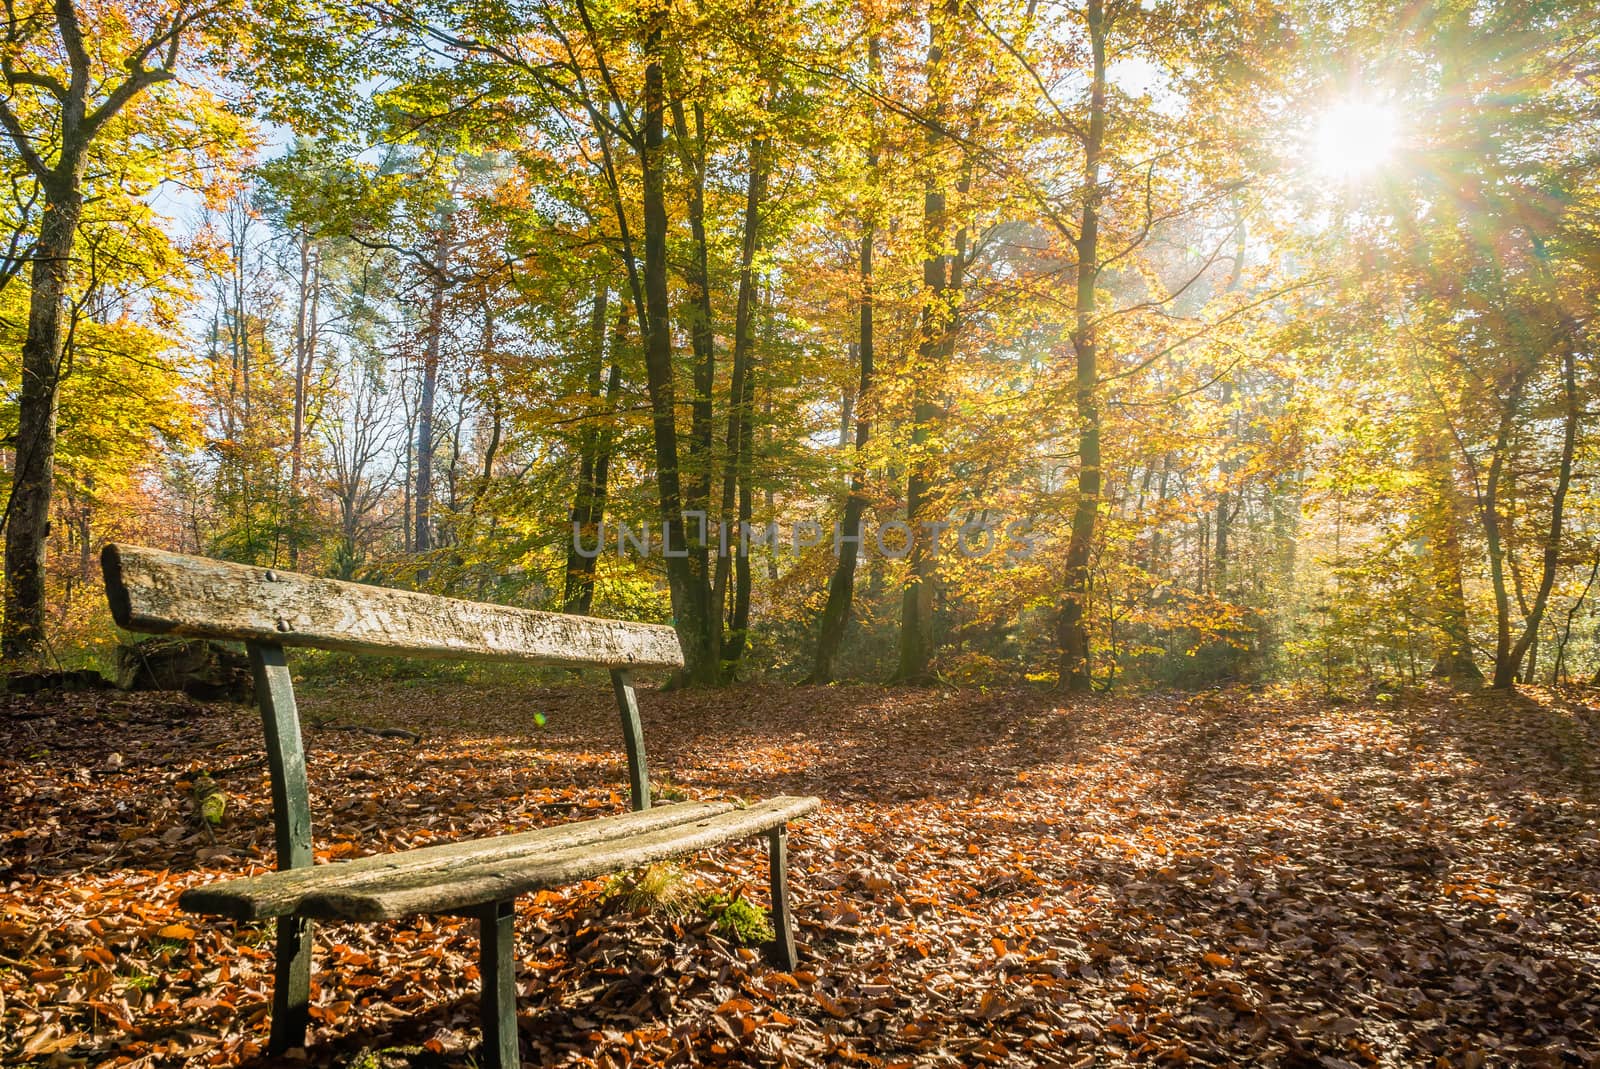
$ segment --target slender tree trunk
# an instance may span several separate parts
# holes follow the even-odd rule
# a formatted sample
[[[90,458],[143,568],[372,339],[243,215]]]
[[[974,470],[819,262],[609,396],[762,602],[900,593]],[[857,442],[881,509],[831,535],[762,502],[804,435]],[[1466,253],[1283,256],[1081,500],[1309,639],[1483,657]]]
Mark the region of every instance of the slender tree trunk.
[[[750,368],[754,348],[755,254],[760,245],[761,207],[765,192],[768,145],[762,140],[753,140],[748,148],[749,168],[735,320],[734,354],[729,393],[729,409],[720,515],[721,531],[739,530],[741,542],[745,528],[734,523],[738,486],[750,482],[744,464],[751,455],[745,444],[752,432],[749,408],[751,375]],[[714,644],[723,678],[731,678],[747,647],[746,618],[727,634],[724,646],[719,626],[713,629]],[[719,622],[725,610],[730,573],[738,550],[735,545],[732,555],[719,538],[711,600],[712,609]]]
[[[620,381],[619,350],[625,339],[627,318],[625,313],[618,316],[612,346],[610,371],[605,380],[602,412],[606,415],[606,425],[598,429],[587,423],[580,437],[580,472],[572,512],[572,541],[569,546],[563,612],[587,615],[592,605],[596,562],[603,540],[602,536],[613,434],[609,423]],[[591,403],[590,420],[597,414],[594,410],[601,403],[602,371],[605,361],[605,335],[609,286],[603,281],[597,288],[591,315],[591,336],[594,349],[588,379],[588,393]],[[580,541],[586,551],[579,553]]]
[[[858,369],[859,383],[857,394],[862,403],[856,419],[855,454],[849,492],[842,515],[840,547],[819,626],[817,646],[809,683],[822,684],[833,681],[833,662],[842,643],[853,606],[854,581],[859,557],[864,515],[869,503],[866,484],[865,456],[871,433],[871,421],[868,406],[872,384],[874,355],[872,286],[874,229],[869,222],[862,237],[860,258],[861,292],[859,315]]]
[[[291,569],[298,568],[304,498],[302,491],[304,460],[304,448],[310,380],[313,371],[317,341],[320,287],[320,270],[313,242],[303,228],[298,237],[300,264],[294,339],[294,391],[290,457],[291,463],[289,490],[289,564]]]
[[[671,103],[675,140],[688,176],[686,215],[690,227],[691,253],[684,273],[688,297],[688,332],[694,360],[694,396],[691,403],[690,460],[684,495],[687,510],[708,510],[711,495],[713,435],[713,393],[716,371],[714,321],[710,291],[708,241],[705,222],[705,173],[703,113],[699,105],[694,106],[694,130],[690,130],[681,99]]]
[[[892,681],[913,684],[929,682],[933,649],[933,612],[937,548],[933,539],[922,535],[933,493],[933,470],[928,444],[939,412],[934,393],[955,327],[951,279],[952,258],[947,250],[948,209],[940,158],[944,136],[939,118],[945,110],[948,82],[944,52],[945,20],[959,14],[959,1],[935,2],[930,19],[930,39],[925,62],[929,108],[936,121],[926,125],[925,141],[931,172],[926,180],[923,209],[923,306],[920,318],[916,366],[912,370],[912,428],[907,467],[906,520],[911,532],[907,576],[902,596],[897,665]]]
[[[59,390],[62,369],[64,304],[82,201],[76,173],[67,182],[46,184],[46,205],[32,267],[27,336],[22,347],[14,477],[6,517],[4,655],[8,660],[35,655],[44,649],[46,558],[54,480]]]
[[[1564,675],[1566,649],[1569,642],[1574,621],[1600,574],[1600,555],[1597,555],[1582,591],[1568,608],[1556,652],[1550,675],[1550,685],[1554,686],[1562,682]]]
[[[1157,569],[1164,569],[1166,549],[1163,538],[1163,525],[1166,521],[1165,514],[1165,506],[1168,496],[1172,457],[1170,453],[1163,453],[1161,460],[1161,466],[1157,482],[1155,523],[1149,543],[1149,555],[1146,570],[1153,575],[1158,574]]]
[[[402,547],[407,548],[414,546],[413,531],[413,511],[412,488],[414,484],[415,456],[415,439],[408,434],[405,439],[404,460],[404,470],[401,482],[402,490]],[[402,408],[409,409],[410,405],[409,397],[405,397],[402,403]],[[407,411],[405,415],[409,427],[411,413]],[[403,396],[409,392],[402,388],[401,392]]]
[[[822,685],[833,680],[833,662],[842,643],[853,606],[854,585],[866,508],[869,503],[866,491],[866,451],[871,435],[871,395],[875,357],[874,320],[874,264],[875,220],[869,215],[864,221],[859,254],[860,289],[857,344],[858,372],[855,452],[849,491],[841,520],[841,543],[819,626],[818,639],[809,682]],[[869,69],[875,81],[879,63],[880,41],[875,35],[869,42]],[[875,140],[866,153],[869,174],[875,174],[878,163],[878,150]]]
[[[841,395],[839,431],[837,444],[840,451],[846,450],[850,443],[850,432],[854,421],[857,393],[855,387],[847,387]],[[848,356],[852,365],[859,367],[859,343],[850,343],[847,348]]]
[[[652,416],[659,500],[668,583],[676,627],[685,656],[684,680],[691,683],[716,683],[719,669],[708,647],[708,592],[703,570],[697,575],[686,535],[680,477],[671,345],[671,308],[668,288],[667,219],[663,155],[665,98],[661,22],[666,16],[664,7],[653,10],[645,41],[645,70],[641,166],[644,231],[645,361]]]
[[[1542,552],[1540,582],[1521,635],[1503,658],[1497,655],[1493,685],[1495,689],[1511,690],[1521,665],[1536,641],[1559,566],[1566,498],[1570,487],[1582,408],[1576,377],[1575,337],[1568,336],[1563,354],[1563,394],[1564,398],[1563,443],[1558,463],[1557,480],[1552,499],[1549,526]],[[1502,603],[1504,582],[1501,578],[1497,593]]]
[[[1420,459],[1427,479],[1426,523],[1435,620],[1438,630],[1434,664],[1429,675],[1456,685],[1481,684],[1484,679],[1474,660],[1471,646],[1468,613],[1465,597],[1458,497],[1444,428],[1437,413],[1431,414],[1419,444]]]
[[[835,569],[830,579],[827,600],[822,614],[810,682],[819,684],[833,681],[833,660],[842,643],[853,607],[854,582],[863,531],[863,518],[869,502],[866,492],[865,450],[870,439],[870,420],[864,408],[857,419],[855,465],[841,522],[842,537]],[[871,285],[871,250],[872,234],[870,228],[863,238],[862,266],[864,287],[861,311],[861,343],[859,347],[860,396],[865,400],[871,387],[873,372]]]
[[[752,324],[750,365],[744,376],[744,391],[739,397],[739,406],[747,415],[739,426],[739,531],[749,531],[755,516],[755,420],[749,417],[755,410],[755,374],[759,365],[755,356],[754,322]],[[733,618],[727,630],[739,640],[739,651],[733,655],[734,664],[740,662],[749,646],[750,624],[750,595],[754,586],[754,574],[750,569],[750,540],[740,537],[734,547],[733,568]],[[770,446],[773,423],[773,398],[769,389],[762,415],[766,428],[766,441]],[[778,554],[769,551],[766,560],[767,578],[775,582],[778,577]],[[773,323],[773,300],[769,287],[762,308],[763,323]],[[773,501],[773,488],[766,486],[766,515],[777,511]]]
[[[1219,465],[1221,483],[1215,508],[1213,565],[1214,587],[1218,597],[1226,599],[1231,546],[1230,541],[1234,503],[1234,497],[1230,484],[1234,466],[1231,456],[1225,456]],[[1222,381],[1220,403],[1225,415],[1226,438],[1232,442],[1234,421],[1228,410],[1233,401],[1234,387],[1230,376]]]
[[[434,414],[448,280],[447,276],[450,234],[450,219],[447,213],[439,222],[435,238],[433,287],[430,299],[417,421],[413,534],[413,550],[418,553],[428,552],[433,546],[432,514],[433,494]]]
[[[1493,686],[1497,689],[1510,689],[1515,679],[1515,668],[1510,661],[1512,648],[1510,595],[1507,584],[1500,507],[1501,480],[1512,433],[1520,408],[1522,394],[1531,369],[1524,366],[1516,371],[1501,412],[1495,445],[1486,476],[1480,506],[1480,518],[1484,528],[1489,559],[1491,583],[1496,607],[1496,638]]]
[[[496,324],[495,308],[491,299],[484,302],[484,319],[479,349],[485,370],[490,411],[490,434],[485,446],[481,474],[476,481],[467,509],[468,516],[476,516],[479,507],[492,484],[494,469],[503,436],[504,414],[503,392],[495,378]],[[490,518],[491,533],[494,525],[494,517]]]
[[[704,114],[698,102],[693,106],[694,126],[691,132],[681,100],[675,97],[670,106],[676,144],[689,177],[686,216],[690,227],[691,253],[684,277],[689,294],[689,334],[694,363],[687,473],[683,507],[694,522],[687,525],[691,574],[708,607],[703,623],[707,630],[703,640],[708,660],[719,667],[722,661],[722,613],[712,587],[710,552],[706,541],[696,536],[704,526],[709,532],[714,442],[713,394],[716,368],[714,322],[710,290],[708,241],[704,217],[706,172]]]
[[[1065,562],[1064,596],[1059,616],[1060,685],[1071,693],[1088,693],[1092,688],[1089,636],[1086,612],[1091,588],[1089,567],[1101,492],[1101,469],[1099,412],[1095,392],[1098,382],[1098,351],[1095,303],[1098,278],[1098,211],[1100,199],[1100,167],[1105,128],[1106,76],[1106,51],[1103,0],[1087,0],[1087,19],[1092,55],[1090,122],[1085,137],[1085,192],[1077,244],[1075,323],[1071,338],[1076,358],[1076,404],[1079,427],[1079,471],[1077,500]]]
[[[1224,453],[1219,463],[1220,485],[1215,510],[1214,578],[1216,595],[1226,600],[1229,596],[1229,571],[1231,563],[1231,533],[1238,495],[1232,485],[1232,477],[1236,468],[1235,456],[1229,451]],[[1242,213],[1237,226],[1233,260],[1224,293],[1233,293],[1242,281],[1247,245],[1246,223]],[[1232,443],[1237,437],[1238,420],[1230,410],[1234,396],[1234,383],[1231,373],[1221,381],[1220,407],[1223,415],[1226,442]]]

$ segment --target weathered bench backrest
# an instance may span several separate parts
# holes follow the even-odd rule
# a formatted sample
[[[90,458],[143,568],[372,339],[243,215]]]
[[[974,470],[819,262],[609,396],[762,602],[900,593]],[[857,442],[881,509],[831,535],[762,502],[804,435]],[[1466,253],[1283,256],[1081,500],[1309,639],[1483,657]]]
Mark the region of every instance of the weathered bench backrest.
[[[103,549],[102,563],[111,611],[117,624],[130,630],[364,653],[395,654],[434,658],[512,660],[575,667],[633,668],[682,666],[683,658],[676,634],[671,627],[527,610],[315,577],[112,543]]]
[[[101,554],[107,594],[114,621],[126,630],[246,642],[252,666],[271,771],[279,869],[312,864],[309,804],[304,755],[285,646],[436,658],[510,660],[571,667],[608,667],[622,717],[633,809],[647,809],[650,803],[647,764],[631,668],[679,668],[684,662],[675,631],[670,627],[527,610],[339,581],[132,546],[108,544]]]

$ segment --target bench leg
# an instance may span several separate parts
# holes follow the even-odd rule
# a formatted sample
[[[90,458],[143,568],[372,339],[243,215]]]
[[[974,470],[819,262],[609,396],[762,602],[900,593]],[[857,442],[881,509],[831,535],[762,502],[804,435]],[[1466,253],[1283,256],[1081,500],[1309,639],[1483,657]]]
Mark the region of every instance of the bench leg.
[[[520,1062],[516,1008],[514,925],[514,900],[486,904],[478,912],[480,947],[481,1016],[483,1035],[483,1065],[488,1069],[518,1069]]]
[[[787,826],[781,825],[767,833],[768,842],[771,919],[776,938],[768,949],[768,956],[774,964],[790,972],[798,965],[788,894],[787,863]]]
[[[312,952],[312,922],[304,918],[283,915],[277,919],[276,962],[269,1053],[279,1055],[292,1048],[305,1047],[309,1018],[309,992]]]

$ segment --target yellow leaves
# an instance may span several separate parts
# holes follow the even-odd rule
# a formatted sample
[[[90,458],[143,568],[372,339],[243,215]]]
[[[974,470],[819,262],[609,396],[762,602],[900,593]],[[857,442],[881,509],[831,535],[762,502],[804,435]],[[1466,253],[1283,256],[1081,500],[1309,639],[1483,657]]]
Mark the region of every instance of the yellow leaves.
[[[194,939],[197,934],[196,930],[183,923],[173,923],[157,929],[156,934],[159,938],[180,941],[189,941]]]

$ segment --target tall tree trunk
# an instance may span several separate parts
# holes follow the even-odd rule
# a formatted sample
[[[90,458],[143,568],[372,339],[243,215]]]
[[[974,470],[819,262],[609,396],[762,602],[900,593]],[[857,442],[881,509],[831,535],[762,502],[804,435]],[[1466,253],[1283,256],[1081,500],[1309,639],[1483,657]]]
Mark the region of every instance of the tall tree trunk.
[[[485,298],[483,310],[484,318],[479,347],[489,399],[490,415],[490,434],[484,450],[481,474],[476,480],[466,511],[469,516],[476,516],[480,505],[491,487],[496,463],[503,436],[504,414],[503,392],[496,380],[496,315],[493,301]],[[490,517],[490,531],[491,537],[496,518]],[[602,332],[602,349],[604,323],[599,327]]]
[[[293,340],[294,354],[294,390],[290,456],[289,511],[289,565],[292,570],[298,568],[301,537],[302,490],[307,409],[310,378],[313,370],[317,342],[320,286],[320,265],[315,264],[315,248],[308,234],[302,227],[298,241],[300,259],[296,315]]]
[[[1566,500],[1570,486],[1582,407],[1577,385],[1574,329],[1569,326],[1565,340],[1562,369],[1564,407],[1562,448],[1559,456],[1556,485],[1552,497],[1549,527],[1542,551],[1540,582],[1521,634],[1504,656],[1500,656],[1498,644],[1493,687],[1500,690],[1512,690],[1523,661],[1536,641],[1559,566]],[[1497,590],[1497,601],[1504,603],[1503,577]]]
[[[1497,689],[1511,689],[1516,673],[1511,658],[1512,649],[1510,596],[1507,583],[1500,502],[1501,482],[1513,429],[1520,411],[1522,395],[1532,368],[1523,366],[1515,372],[1501,410],[1496,438],[1480,502],[1480,518],[1484,528],[1489,559],[1491,583],[1496,607],[1496,638],[1493,686]]]
[[[1161,466],[1157,480],[1155,519],[1149,544],[1147,570],[1153,576],[1158,575],[1166,579],[1166,549],[1163,539],[1163,525],[1166,521],[1166,505],[1172,465],[1172,454],[1169,452],[1162,455]]]
[[[1230,541],[1234,506],[1234,496],[1230,483],[1234,468],[1232,456],[1224,456],[1219,466],[1221,484],[1217,495],[1214,523],[1213,574],[1214,590],[1219,598],[1226,599],[1231,547]],[[1224,379],[1221,384],[1220,404],[1225,414],[1225,440],[1233,442],[1234,420],[1228,410],[1233,401],[1234,387],[1231,377]]]
[[[680,477],[671,345],[671,309],[668,287],[667,237],[668,233],[663,155],[665,98],[661,22],[666,16],[666,8],[655,8],[646,32],[642,142],[640,146],[644,232],[645,360],[652,415],[660,515],[663,527],[663,547],[674,622],[685,657],[684,679],[691,683],[716,683],[719,671],[707,643],[709,606],[703,568],[697,575],[686,535]]]
[[[415,553],[425,553],[433,547],[432,514],[433,453],[435,444],[433,426],[447,287],[450,232],[450,216],[447,212],[440,220],[436,234],[433,267],[433,288],[430,299],[417,421],[413,532]]]
[[[945,109],[948,86],[944,48],[946,21],[959,15],[959,0],[939,0],[930,12],[930,37],[925,64],[929,110],[934,119],[925,126],[925,144],[931,172],[925,181],[923,212],[923,287],[916,364],[912,371],[912,425],[906,484],[906,521],[911,531],[907,576],[902,596],[897,665],[892,681],[904,683],[929,682],[933,643],[933,611],[937,546],[922,534],[933,489],[932,466],[928,445],[939,410],[933,393],[954,331],[950,255],[947,250],[948,219],[947,200],[940,158],[945,137],[940,119]]]
[[[691,574],[709,608],[703,620],[707,631],[703,639],[709,661],[720,666],[722,659],[722,612],[712,590],[710,554],[707,543],[697,536],[702,529],[709,530],[714,442],[713,397],[716,364],[714,324],[710,290],[708,241],[704,217],[706,172],[704,115],[700,103],[693,104],[693,131],[689,126],[681,99],[675,95],[670,105],[675,141],[689,179],[685,214],[690,227],[691,255],[684,274],[689,296],[689,336],[694,359],[689,442],[684,503],[685,513],[695,521],[687,526]]]
[[[9,659],[35,655],[44,649],[46,557],[54,479],[59,390],[62,367],[64,305],[77,226],[83,209],[77,174],[68,182],[46,184],[46,204],[32,268],[27,336],[22,347],[15,467],[6,517],[4,656]]]
[[[713,393],[716,369],[714,323],[710,290],[708,241],[705,222],[705,134],[702,107],[694,105],[694,129],[689,127],[682,101],[675,98],[671,105],[675,141],[689,179],[685,212],[690,229],[691,251],[684,273],[688,299],[688,332],[694,360],[693,379],[695,392],[691,402],[690,454],[684,498],[687,510],[708,510],[711,493],[713,436]]]
[[[753,575],[749,552],[749,540],[741,536],[736,546],[734,583],[735,587],[730,632],[742,636],[748,636],[753,586]],[[739,523],[741,531],[752,529],[753,517],[754,486],[756,481],[753,454],[754,427],[747,422],[742,438],[738,463],[740,474],[739,497]],[[746,376],[741,404],[745,412],[754,413],[758,362],[753,356]],[[772,399],[770,389],[765,396],[763,408],[763,424],[766,434],[766,445],[770,447],[772,439]],[[775,513],[775,494],[769,482],[765,488],[765,505],[768,517]],[[772,320],[772,294],[769,286],[763,306],[763,321],[770,324]],[[768,578],[772,583],[777,581],[776,553],[768,551]]]
[[[70,283],[72,255],[83,206],[82,182],[91,146],[101,131],[130,101],[153,84],[172,79],[184,30],[179,24],[157,19],[158,36],[134,40],[120,63],[114,55],[104,55],[109,71],[125,70],[127,74],[102,78],[97,72],[75,5],[68,0],[57,0],[28,14],[26,36],[37,35],[50,63],[64,69],[66,77],[25,69],[28,60],[10,53],[0,75],[9,90],[0,96],[0,133],[10,141],[15,158],[36,181],[46,203],[33,252],[27,334],[22,347],[14,466],[11,493],[5,508],[5,615],[0,636],[0,657],[31,657],[44,650],[46,563],[64,350],[64,304]],[[43,117],[47,133],[32,133],[12,106],[22,85],[46,88],[60,109]],[[54,166],[46,164],[39,147],[51,140],[58,146]],[[12,46],[19,24],[12,20]],[[56,42],[42,40],[53,32]]]
[[[1076,249],[1077,253],[1075,321],[1071,339],[1076,359],[1076,404],[1079,427],[1079,471],[1077,500],[1065,562],[1064,596],[1059,616],[1060,685],[1071,693],[1088,693],[1092,686],[1087,610],[1090,591],[1090,561],[1101,489],[1100,427],[1096,389],[1098,382],[1098,354],[1095,300],[1098,278],[1098,208],[1101,197],[1100,170],[1105,128],[1106,76],[1106,49],[1103,0],[1087,0],[1087,19],[1092,55],[1090,119],[1085,138],[1085,192]]]
[[[837,444],[840,451],[846,450],[850,443],[850,432],[854,421],[857,393],[854,386],[848,386],[841,395],[839,431]],[[859,367],[859,344],[853,342],[848,345],[847,350],[849,359],[852,365]]]
[[[1481,684],[1484,679],[1473,658],[1464,585],[1458,497],[1444,425],[1440,413],[1429,413],[1419,441],[1419,457],[1426,479],[1425,513],[1434,617],[1438,633],[1431,676],[1458,685]]]
[[[855,447],[849,492],[841,520],[841,542],[819,626],[818,639],[809,682],[820,685],[833,681],[833,663],[845,634],[853,606],[854,585],[865,511],[869,503],[866,491],[866,451],[871,435],[871,395],[874,365],[874,244],[876,235],[875,218],[870,214],[864,219],[859,254],[859,299],[857,353],[858,362],[857,407]],[[880,39],[875,35],[869,41],[869,75],[875,82],[879,67]],[[875,176],[879,157],[875,138],[867,150],[868,176]]]
[[[1231,452],[1225,452],[1219,463],[1220,485],[1215,510],[1214,583],[1217,597],[1228,599],[1229,570],[1231,563],[1231,536],[1237,496],[1231,480],[1237,465]],[[1233,293],[1242,281],[1247,245],[1246,223],[1242,211],[1236,230],[1234,253],[1229,276],[1224,288],[1225,293]],[[1238,420],[1230,410],[1234,396],[1234,382],[1230,372],[1221,382],[1220,406],[1224,421],[1225,441],[1232,443],[1237,437]]]
[[[1600,555],[1597,555],[1582,591],[1569,607],[1565,618],[1550,675],[1550,685],[1555,686],[1562,682],[1565,674],[1565,654],[1575,619],[1600,574]]]
[[[862,236],[860,256],[861,293],[859,315],[858,369],[859,381],[857,396],[860,400],[855,429],[855,453],[849,491],[841,520],[841,539],[835,567],[829,582],[827,598],[819,624],[818,639],[809,683],[822,684],[833,681],[833,662],[841,645],[853,607],[854,584],[865,512],[869,503],[866,491],[866,449],[870,440],[871,422],[869,409],[874,357],[872,284],[874,228],[869,221]]]
[[[754,257],[760,245],[761,207],[765,191],[768,146],[763,139],[752,140],[748,150],[749,170],[740,259],[740,272],[735,317],[734,355],[729,392],[729,409],[720,515],[721,532],[735,529],[737,487],[750,481],[743,465],[752,456],[745,443],[752,432],[749,408],[755,296]],[[728,586],[733,560],[719,537],[711,605],[720,625],[713,629],[714,648],[724,678],[731,678],[746,649],[746,618],[722,640],[720,621],[726,606]],[[745,528],[738,524],[739,540],[743,542]]]
[[[587,615],[592,607],[596,561],[603,542],[603,527],[613,436],[609,423],[620,384],[620,348],[626,337],[627,313],[619,314],[613,336],[610,369],[604,384],[603,406],[600,407],[605,350],[608,285],[604,280],[597,288],[591,315],[591,336],[594,349],[588,377],[590,408],[586,419],[593,420],[598,405],[607,418],[604,427],[594,428],[588,421],[580,437],[580,470],[572,513],[572,541],[569,546],[563,612]]]

